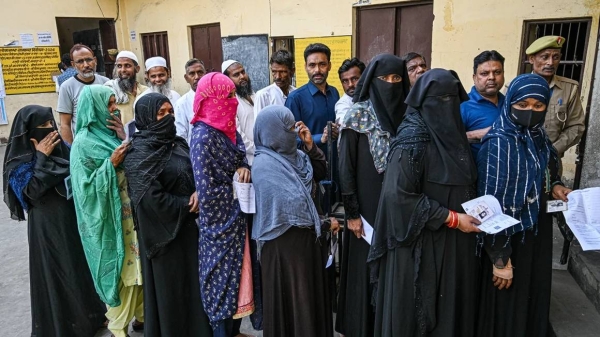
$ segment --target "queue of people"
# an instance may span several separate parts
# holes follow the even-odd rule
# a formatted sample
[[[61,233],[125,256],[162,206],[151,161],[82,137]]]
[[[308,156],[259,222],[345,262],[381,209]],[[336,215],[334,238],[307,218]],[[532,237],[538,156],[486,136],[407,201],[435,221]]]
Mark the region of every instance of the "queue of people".
[[[584,124],[576,84],[555,74],[564,37],[540,37],[527,51],[534,72],[514,78],[504,94],[504,58],[496,51],[485,51],[474,58],[473,87],[468,95],[454,70],[429,69],[424,57],[414,52],[401,57],[380,53],[366,65],[357,58],[347,59],[338,70],[343,96],[327,82],[332,52],[323,43],[310,44],[303,53],[309,83],[297,89],[290,82],[295,70],[293,56],[285,50],[274,53],[269,62],[275,83],[255,93],[242,62],[225,60],[220,72],[207,73],[201,60],[191,59],[185,64],[185,78],[191,90],[181,97],[170,88],[170,70],[160,56],[145,61],[148,88],[135,80],[140,69],[136,55],[124,50],[116,56],[115,78],[109,81],[95,73],[95,59],[86,46],[74,45],[69,57],[78,74],[64,81],[59,94],[60,131],[49,108],[29,104],[16,114],[4,160],[4,195],[13,219],[28,221],[33,336],[92,336],[105,325],[115,337],[128,337],[129,324],[146,336],[240,336],[241,319],[246,316],[265,336],[328,337],[337,332],[344,336],[547,336],[551,286],[552,214],[546,212],[545,203],[552,199],[566,200],[570,191],[561,181],[561,156],[580,139]],[[461,204],[484,194],[496,197],[506,213],[520,222],[494,235],[479,230],[480,221],[464,212]],[[330,287],[339,221],[327,212],[336,195],[324,195],[322,180],[338,182],[345,211],[340,258],[339,291]],[[243,213],[234,187],[236,183],[253,183],[256,213]],[[374,229],[371,243],[364,239],[368,226]],[[333,157],[327,157],[327,146],[334,146]]]

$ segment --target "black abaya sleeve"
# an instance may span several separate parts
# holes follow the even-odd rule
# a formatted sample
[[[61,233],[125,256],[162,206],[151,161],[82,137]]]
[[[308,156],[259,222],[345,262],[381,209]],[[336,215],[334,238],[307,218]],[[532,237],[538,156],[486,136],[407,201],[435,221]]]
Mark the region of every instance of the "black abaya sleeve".
[[[140,231],[140,238],[146,249],[147,257],[151,259],[164,247],[176,237],[181,227],[190,224],[197,215],[196,213],[190,213],[190,209],[189,202],[190,196],[176,196],[166,191],[158,180],[154,180],[140,201],[135,210],[135,214]]]
[[[341,133],[339,144],[339,178],[345,212],[348,219],[356,219],[360,218],[359,204],[357,195],[356,174],[356,164],[358,157],[358,145],[359,137],[358,133],[350,129],[344,129]]]
[[[38,151],[36,154],[36,162],[33,171],[33,176],[23,191],[26,196],[31,200],[36,200],[42,197],[50,190],[56,187],[60,184],[64,184],[64,180],[69,174],[69,161],[58,157],[49,157]]]
[[[425,228],[431,231],[436,231],[442,227],[449,214],[449,210],[433,199],[422,193],[422,184],[425,180],[423,159],[425,151],[425,144],[417,144],[415,148],[407,149],[398,148],[393,151],[388,162],[375,223],[375,231],[373,241],[369,255],[369,262],[383,255],[387,250],[402,246],[411,246],[421,234],[422,230]]]
[[[326,158],[322,150],[317,147],[314,143],[311,150],[307,151],[305,146],[303,144],[302,149],[309,157],[311,161],[311,164],[313,168],[313,180],[319,182],[327,177],[327,163]]]

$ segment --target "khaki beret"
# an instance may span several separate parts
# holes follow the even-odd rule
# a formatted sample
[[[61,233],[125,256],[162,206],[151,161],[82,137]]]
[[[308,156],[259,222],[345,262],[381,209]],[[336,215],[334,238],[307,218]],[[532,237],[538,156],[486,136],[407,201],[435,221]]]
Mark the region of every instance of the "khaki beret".
[[[536,40],[527,48],[526,53],[528,55],[532,55],[537,53],[545,49],[560,49],[566,40],[566,39],[560,36],[544,36]]]

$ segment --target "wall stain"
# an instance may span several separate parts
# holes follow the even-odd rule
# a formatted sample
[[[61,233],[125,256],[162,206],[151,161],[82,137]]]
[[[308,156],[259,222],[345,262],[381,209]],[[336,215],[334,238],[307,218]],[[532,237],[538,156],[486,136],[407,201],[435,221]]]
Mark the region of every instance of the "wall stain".
[[[600,13],[600,1],[598,0],[584,0],[584,1],[583,5],[588,9],[590,14],[599,13]]]
[[[452,31],[456,28],[453,25],[452,19],[453,9],[453,0],[449,0],[444,6],[444,24],[443,29],[446,31]]]

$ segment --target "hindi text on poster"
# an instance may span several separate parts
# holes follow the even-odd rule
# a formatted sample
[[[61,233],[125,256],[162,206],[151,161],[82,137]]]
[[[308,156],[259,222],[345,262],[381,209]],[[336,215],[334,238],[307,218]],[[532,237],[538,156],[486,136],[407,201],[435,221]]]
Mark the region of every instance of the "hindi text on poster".
[[[52,79],[52,74],[58,70],[57,65],[60,61],[59,47],[51,47],[19,48],[0,48],[0,60],[2,67],[4,80],[6,95],[19,94],[54,92],[56,87]]]
[[[294,39],[296,74],[296,86],[300,87],[308,82],[308,77],[305,70],[304,53],[305,48],[310,44],[315,43],[322,43],[328,46],[331,51],[331,62],[332,66],[327,81],[329,85],[336,87],[341,97],[344,93],[337,71],[345,59],[351,58],[352,56],[351,36],[330,36],[326,37],[306,38]]]

